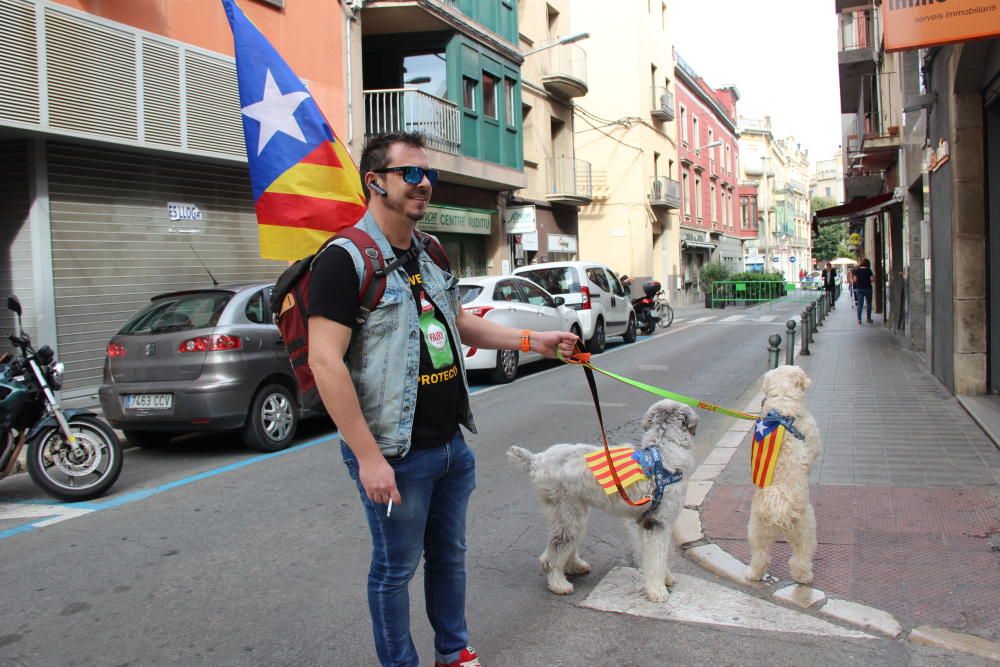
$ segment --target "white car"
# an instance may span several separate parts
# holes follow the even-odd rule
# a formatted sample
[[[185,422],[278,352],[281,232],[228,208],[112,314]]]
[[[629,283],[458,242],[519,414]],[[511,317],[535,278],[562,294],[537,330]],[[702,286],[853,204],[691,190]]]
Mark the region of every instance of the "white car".
[[[563,298],[567,306],[575,310],[579,318],[588,349],[592,353],[601,353],[605,348],[607,336],[622,336],[626,344],[636,340],[636,320],[631,300],[616,274],[602,263],[571,261],[535,264],[516,268],[514,274],[530,279],[555,296]]]
[[[581,337],[581,327],[575,311],[565,306],[562,298],[556,298],[529,280],[513,276],[466,277],[459,280],[459,287],[463,309],[469,314],[487,319],[509,327],[539,331],[556,330],[573,333]],[[463,345],[462,351],[466,370],[488,370],[494,382],[503,383],[512,381],[516,376],[519,365],[544,358],[540,354],[533,352],[528,353],[512,350],[486,350]]]

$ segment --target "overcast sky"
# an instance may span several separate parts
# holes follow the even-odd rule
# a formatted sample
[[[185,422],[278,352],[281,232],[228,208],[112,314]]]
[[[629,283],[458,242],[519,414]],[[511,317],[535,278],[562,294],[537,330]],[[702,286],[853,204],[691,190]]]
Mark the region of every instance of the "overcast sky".
[[[735,83],[741,97],[736,109],[740,115],[757,118],[770,114],[774,133],[777,138],[793,135],[808,149],[811,162],[830,158],[841,142],[837,61],[837,22],[833,0],[769,0],[762,2],[747,0],[671,0],[673,40],[678,53],[712,87]]]

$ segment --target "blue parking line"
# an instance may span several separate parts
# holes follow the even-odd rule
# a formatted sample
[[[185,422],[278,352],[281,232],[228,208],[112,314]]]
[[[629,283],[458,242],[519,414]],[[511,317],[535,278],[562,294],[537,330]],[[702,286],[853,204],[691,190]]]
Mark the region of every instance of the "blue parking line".
[[[60,503],[54,500],[48,501],[34,499],[19,501],[12,500],[7,502],[27,505],[50,504],[93,511],[99,511],[122,506],[167,491],[264,461],[303,450],[339,437],[339,432],[335,431],[277,452],[263,454],[238,462],[179,479],[148,489],[142,489],[109,499],[105,501],[94,502]],[[0,540],[35,530],[39,522],[53,518],[49,516],[35,519],[29,523],[0,531]]]

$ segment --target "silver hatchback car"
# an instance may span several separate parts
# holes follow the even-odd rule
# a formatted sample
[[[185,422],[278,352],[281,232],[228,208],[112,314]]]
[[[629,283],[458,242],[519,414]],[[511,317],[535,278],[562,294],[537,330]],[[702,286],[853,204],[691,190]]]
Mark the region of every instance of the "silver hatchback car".
[[[273,283],[256,283],[174,292],[156,296],[121,328],[108,344],[100,399],[106,418],[124,433],[129,442],[141,446],[161,446],[177,435],[193,432],[239,430],[246,445],[258,451],[277,451],[291,445],[300,415],[295,377],[277,327],[273,324],[268,302]]]

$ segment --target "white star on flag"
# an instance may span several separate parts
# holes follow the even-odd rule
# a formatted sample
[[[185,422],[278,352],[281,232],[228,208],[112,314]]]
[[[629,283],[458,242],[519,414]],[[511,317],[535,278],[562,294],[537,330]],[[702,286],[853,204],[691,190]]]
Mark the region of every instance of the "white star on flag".
[[[259,156],[270,140],[278,131],[305,143],[305,137],[293,114],[301,103],[311,95],[301,90],[283,95],[278,87],[269,69],[266,73],[266,78],[262,100],[243,108],[242,113],[260,123],[260,131],[257,155]]]
[[[758,435],[763,435],[766,429],[765,425],[762,421],[758,421],[757,424],[756,428]]]

